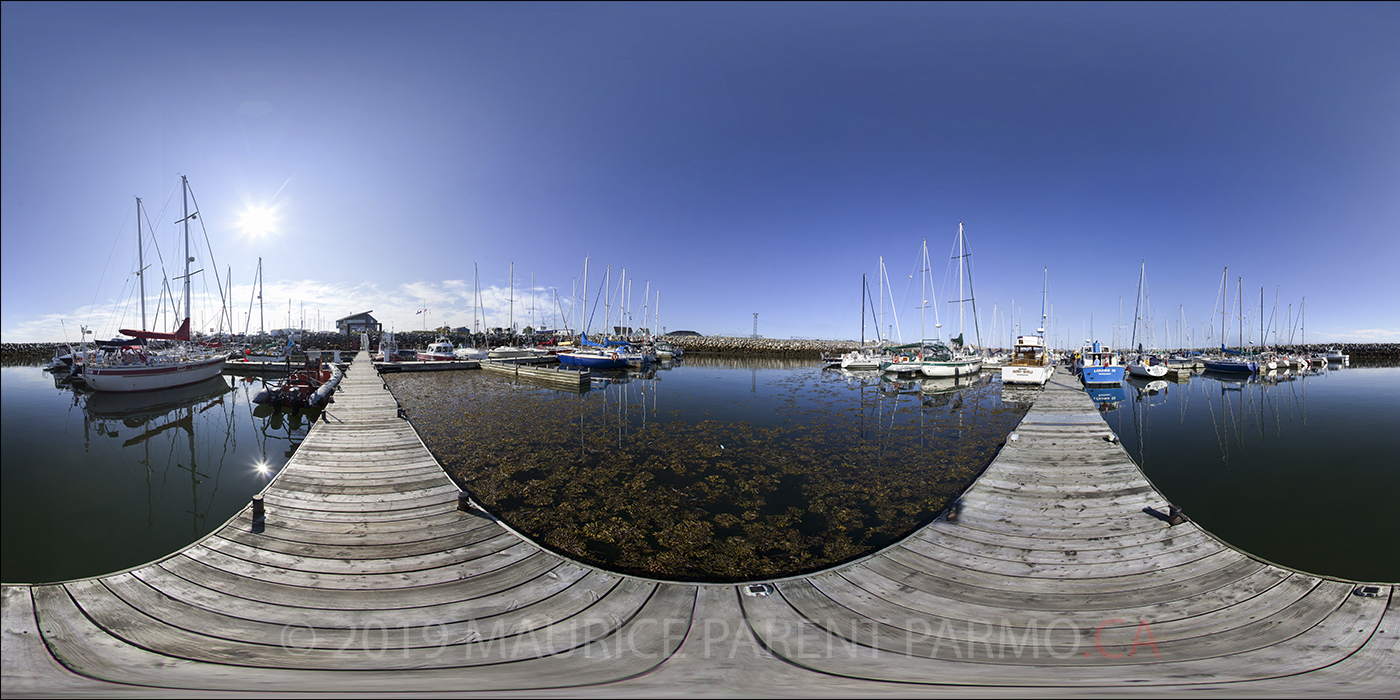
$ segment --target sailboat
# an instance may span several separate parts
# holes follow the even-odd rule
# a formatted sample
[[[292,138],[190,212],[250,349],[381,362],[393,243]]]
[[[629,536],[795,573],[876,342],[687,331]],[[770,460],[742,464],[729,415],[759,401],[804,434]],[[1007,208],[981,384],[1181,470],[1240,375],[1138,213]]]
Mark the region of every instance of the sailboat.
[[[1145,259],[1141,268],[1138,289],[1137,310],[1135,314],[1133,336],[1131,344],[1137,348],[1136,353],[1129,358],[1126,364],[1128,374],[1138,377],[1149,379],[1159,379],[1167,374],[1168,368],[1166,361],[1162,358],[1152,353],[1145,353],[1137,337],[1139,322],[1147,313],[1146,306],[1145,266]]]
[[[607,341],[600,343],[587,339],[587,323],[581,326],[580,337],[580,347],[572,351],[556,353],[558,360],[563,366],[591,369],[626,369],[634,361],[641,364],[641,354],[632,352],[630,346],[617,341]],[[586,258],[584,267],[583,286],[586,294],[588,262]],[[603,290],[609,286],[606,275]]]
[[[191,311],[190,288],[189,222],[199,214],[189,212],[189,190],[187,179],[182,175],[182,197],[184,205],[184,218],[177,222],[184,225],[185,258],[184,291],[185,316],[180,327],[172,333],[153,332],[145,330],[123,329],[119,333],[136,339],[177,341],[178,345],[163,352],[151,352],[135,341],[114,351],[100,353],[84,367],[84,376],[89,388],[99,392],[131,392],[154,391],[196,384],[219,375],[228,357],[228,353],[215,351],[191,343],[190,322]],[[144,323],[145,274],[140,274],[140,282]],[[138,249],[140,234],[138,210]]]
[[[1257,362],[1246,359],[1243,354],[1244,349],[1243,330],[1242,294],[1237,294],[1240,298],[1239,320],[1240,336],[1240,351],[1232,351],[1226,348],[1222,340],[1221,351],[1221,356],[1217,358],[1206,358],[1204,362],[1206,370],[1220,373],[1241,374],[1254,374],[1259,372],[1259,366]],[[1222,303],[1222,336],[1223,336],[1225,308]],[[1238,289],[1242,290],[1242,277],[1240,277]]]
[[[277,363],[285,363],[289,358],[290,341],[285,346],[270,342],[266,337],[263,301],[263,283],[262,260],[259,256],[256,274],[256,286],[255,297],[258,302],[260,317],[260,328],[255,348],[248,350],[244,355],[242,359],[249,361]],[[251,298],[249,316],[251,316]]]
[[[872,370],[879,369],[881,364],[885,359],[882,350],[878,351],[866,346],[865,337],[865,315],[868,286],[864,273],[862,279],[862,311],[861,344],[859,349],[843,355],[840,359],[840,368],[850,370]]]
[[[513,344],[509,344],[490,349],[487,354],[489,359],[505,359],[534,358],[546,354],[535,348]],[[514,265],[513,260],[510,264],[509,297],[509,323],[508,327],[510,342],[514,343],[516,339],[516,331],[513,318],[514,298]]]
[[[959,280],[958,298],[947,302],[959,304],[959,335],[950,341],[958,347],[956,351],[946,348],[948,357],[934,357],[924,362],[922,370],[926,377],[952,377],[975,374],[981,371],[983,359],[979,353],[968,349],[964,340],[965,334],[963,326],[963,302],[972,301],[975,329],[976,325],[975,294],[972,290],[970,270],[967,260],[971,254],[967,249],[963,225],[960,220],[957,242],[958,252],[955,257],[959,262],[958,276]],[[967,271],[969,299],[962,298],[962,279],[965,271]],[[980,328],[978,332],[978,345],[980,346]]]
[[[479,277],[479,273],[474,262],[474,313],[471,337],[471,347],[461,346],[453,350],[454,359],[461,360],[472,360],[479,361],[487,359],[487,351],[476,347],[477,324],[478,311],[483,311],[480,315],[484,318],[484,311],[481,307],[481,301]]]
[[[913,373],[926,374],[925,367],[928,362],[953,359],[951,351],[939,341],[929,342],[926,336],[926,311],[930,304],[929,296],[933,291],[929,282],[929,273],[930,269],[926,238],[922,243],[920,262],[922,266],[920,274],[921,284],[921,318],[920,341],[916,343],[894,346],[890,348],[891,356],[879,366],[882,371],[894,374],[908,374]],[[941,326],[937,321],[936,306],[936,327]],[[950,375],[928,375],[932,376],[952,376]]]
[[[1242,295],[1246,280],[1240,277],[1239,284],[1236,288],[1239,299],[1239,350],[1229,350],[1224,341],[1221,342],[1221,357],[1205,357],[1205,367],[1209,371],[1230,374],[1257,374],[1260,364],[1245,357],[1245,308],[1245,299]],[[1221,308],[1221,335],[1225,336],[1225,309],[1222,303]],[[1224,271],[1229,273],[1229,266]],[[1226,294],[1221,290],[1222,295]]]

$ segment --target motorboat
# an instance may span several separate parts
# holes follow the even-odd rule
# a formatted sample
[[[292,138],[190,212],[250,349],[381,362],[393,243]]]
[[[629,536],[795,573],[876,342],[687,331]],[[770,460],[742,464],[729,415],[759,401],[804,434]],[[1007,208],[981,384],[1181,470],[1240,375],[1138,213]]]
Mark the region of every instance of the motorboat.
[[[1126,367],[1120,363],[1117,353],[1096,340],[1084,346],[1076,363],[1076,370],[1085,386],[1108,385],[1121,385],[1125,377]]]
[[[1048,287],[1048,268],[1046,268],[1046,278],[1042,293],[1042,321],[1036,335],[1026,335],[1018,336],[1014,345],[1011,359],[1000,368],[1003,384],[1019,384],[1044,385],[1054,372],[1053,356],[1047,348],[1044,336],[1044,327],[1046,318],[1045,297]]]
[[[1039,335],[1018,336],[1014,345],[1011,360],[1000,367],[1001,377],[1003,384],[1019,384],[1044,385],[1053,373],[1054,367],[1051,356],[1046,347],[1044,338]]]
[[[473,360],[480,361],[488,358],[487,351],[477,348],[458,347],[453,350],[453,355],[456,360]]]
[[[420,361],[450,361],[456,359],[455,346],[444,337],[439,337],[434,342],[429,344],[425,350],[421,350],[416,353],[416,359]]]

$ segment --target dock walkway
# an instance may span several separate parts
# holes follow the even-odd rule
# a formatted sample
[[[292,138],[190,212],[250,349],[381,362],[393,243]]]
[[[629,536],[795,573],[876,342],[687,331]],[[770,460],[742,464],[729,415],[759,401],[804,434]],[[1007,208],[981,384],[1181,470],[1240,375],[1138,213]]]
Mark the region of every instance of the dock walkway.
[[[1056,374],[995,460],[962,498],[953,520],[941,519],[882,552],[820,573],[749,586],[677,584],[611,574],[545,552],[477,509],[458,510],[458,491],[409,425],[365,353],[359,354],[328,411],[265,493],[266,520],[256,524],[247,508],[215,533],[165,559],[116,574],[58,584],[3,586],[3,693],[17,695],[180,696],[233,693],[515,694],[603,697],[673,695],[930,695],[1121,694],[1129,689],[1220,694],[1395,694],[1400,673],[1400,616],[1391,585],[1376,585],[1376,597],[1357,596],[1358,584],[1283,569],[1232,549],[1191,523],[1166,525],[1167,504],[1117,443],[1091,403],[1068,375]]]

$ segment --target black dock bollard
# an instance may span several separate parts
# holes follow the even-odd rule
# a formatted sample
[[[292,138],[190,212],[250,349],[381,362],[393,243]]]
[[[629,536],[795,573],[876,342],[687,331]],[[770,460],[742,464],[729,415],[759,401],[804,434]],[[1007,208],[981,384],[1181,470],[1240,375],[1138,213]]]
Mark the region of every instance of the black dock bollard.
[[[468,492],[464,491],[459,491],[458,498],[458,503],[457,510],[464,512],[468,512],[471,510],[470,497]]]
[[[1168,525],[1173,526],[1178,525],[1187,521],[1180,507],[1173,505],[1169,505],[1168,510]]]
[[[261,522],[265,520],[265,514],[263,496],[262,494],[253,495],[252,502],[253,509],[252,518],[254,522]]]

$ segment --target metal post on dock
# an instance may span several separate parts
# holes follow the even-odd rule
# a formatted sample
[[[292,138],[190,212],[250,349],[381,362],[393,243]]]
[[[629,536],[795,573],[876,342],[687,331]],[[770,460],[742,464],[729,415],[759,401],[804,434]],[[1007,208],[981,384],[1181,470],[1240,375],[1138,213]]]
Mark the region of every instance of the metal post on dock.
[[[1187,522],[1181,508],[1175,505],[1168,505],[1168,522],[1169,526],[1175,526]]]
[[[457,510],[464,512],[469,512],[471,509],[470,497],[468,491],[459,491]]]
[[[265,522],[265,515],[263,494],[259,493],[252,497],[252,518],[255,523]]]

